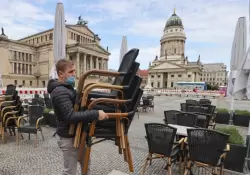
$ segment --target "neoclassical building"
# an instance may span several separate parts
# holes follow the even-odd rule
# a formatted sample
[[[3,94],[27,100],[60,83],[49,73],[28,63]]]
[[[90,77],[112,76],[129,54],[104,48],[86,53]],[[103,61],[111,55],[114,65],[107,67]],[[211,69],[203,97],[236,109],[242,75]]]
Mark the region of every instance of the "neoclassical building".
[[[194,82],[201,81],[202,69],[202,65],[200,61],[200,55],[195,62],[190,62],[185,54],[185,48],[186,36],[181,18],[176,14],[174,9],[174,12],[171,17],[167,21],[165,27],[163,31],[163,35],[160,40],[161,47],[160,50],[160,57],[156,56],[152,63],[149,63],[149,74],[152,88],[175,88],[177,82],[181,82],[185,81]]]
[[[17,40],[8,39],[7,31],[5,35],[3,28],[0,37],[0,53],[1,57],[0,72],[2,76],[4,87],[8,84],[22,85],[24,87],[46,87],[49,79],[49,75],[53,65],[53,29],[51,29]],[[88,28],[87,23],[80,19],[76,25],[66,25],[67,39],[66,51],[67,59],[70,59],[74,61],[76,67],[77,81],[78,81],[80,75],[88,70],[93,69],[108,70],[108,62],[110,53],[100,45],[100,38]],[[97,81],[101,78],[93,76],[88,79],[88,81]]]

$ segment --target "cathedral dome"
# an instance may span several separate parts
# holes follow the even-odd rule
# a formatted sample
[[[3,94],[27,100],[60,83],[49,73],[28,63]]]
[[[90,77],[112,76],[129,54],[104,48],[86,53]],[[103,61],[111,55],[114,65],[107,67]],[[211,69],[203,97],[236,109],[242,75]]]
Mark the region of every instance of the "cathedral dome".
[[[176,14],[174,9],[174,12],[171,17],[167,20],[165,27],[166,28],[174,26],[178,26],[183,27],[182,21],[180,17],[177,15]]]

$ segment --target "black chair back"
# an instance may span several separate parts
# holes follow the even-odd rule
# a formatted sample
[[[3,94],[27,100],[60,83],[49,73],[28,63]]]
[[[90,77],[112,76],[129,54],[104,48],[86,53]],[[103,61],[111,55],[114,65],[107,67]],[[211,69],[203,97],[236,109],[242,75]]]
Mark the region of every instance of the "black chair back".
[[[132,66],[136,59],[139,53],[139,49],[132,49],[128,51],[124,56],[121,63],[119,68],[118,71],[119,72],[128,73],[126,74],[130,73]],[[115,78],[113,83],[111,84],[116,85],[123,85],[124,78],[124,74],[123,76],[119,76]]]
[[[149,124],[145,124],[146,134],[147,139],[148,143],[149,152],[167,156],[168,157],[170,157],[177,130],[176,128],[167,125],[156,123],[147,123]]]
[[[132,122],[138,106],[139,106],[140,102],[140,100],[143,94],[143,90],[140,88],[138,88],[133,99],[132,100],[131,104],[129,106],[128,104],[127,111],[131,113],[129,117],[128,115],[129,123],[126,123],[125,128],[125,134],[127,133],[130,126]],[[128,120],[124,120],[125,122]]]
[[[191,112],[202,113],[206,114],[207,112],[207,110],[201,106],[188,106],[188,108],[187,112]]]
[[[179,125],[191,127],[195,127],[197,125],[197,121],[198,117],[196,114],[188,113],[176,113],[177,125]]]
[[[210,105],[211,103],[212,102],[208,99],[200,99],[199,102],[200,105]]]
[[[190,158],[191,161],[196,161],[213,166],[217,165],[219,160],[222,153],[225,148],[229,138],[229,135],[212,130],[204,129],[187,129],[188,139],[188,143]]]
[[[187,104],[186,103],[182,103],[180,104],[181,110],[181,111],[186,112],[187,112]]]
[[[187,102],[185,103],[195,106],[199,105],[199,102],[195,100],[189,99],[185,101]]]
[[[30,105],[29,108],[29,124],[31,125],[35,125],[38,119],[43,116],[43,110],[44,110],[42,106],[36,105]]]
[[[138,70],[140,65],[140,63],[136,62],[134,62],[129,73],[126,75],[124,77],[122,84],[123,85],[129,86],[132,82],[132,81]]]
[[[136,75],[136,77],[135,75],[129,87],[125,89],[123,95],[124,93],[124,99],[133,99],[137,91],[141,84],[142,80],[142,78]]]
[[[9,84],[9,86],[8,84],[5,92],[5,95],[13,95],[14,94],[16,90],[16,86],[11,84]]]
[[[168,111],[164,111],[164,120],[165,124],[177,124],[177,121],[176,114],[181,113],[183,113],[181,111],[173,110],[166,110]]]

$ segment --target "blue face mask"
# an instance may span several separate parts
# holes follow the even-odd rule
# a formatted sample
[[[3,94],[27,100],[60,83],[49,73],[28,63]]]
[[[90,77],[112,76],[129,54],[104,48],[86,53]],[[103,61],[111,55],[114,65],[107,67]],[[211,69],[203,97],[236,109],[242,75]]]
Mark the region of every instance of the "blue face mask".
[[[65,82],[66,83],[71,85],[74,86],[75,82],[75,77],[73,76],[71,76],[67,78]]]

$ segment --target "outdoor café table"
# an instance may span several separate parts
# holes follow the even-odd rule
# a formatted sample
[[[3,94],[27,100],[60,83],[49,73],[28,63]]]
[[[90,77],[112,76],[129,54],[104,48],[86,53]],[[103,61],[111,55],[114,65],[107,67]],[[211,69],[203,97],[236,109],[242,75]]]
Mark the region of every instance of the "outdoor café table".
[[[187,136],[187,129],[191,129],[195,127],[190,127],[179,125],[172,124],[168,124],[168,125],[177,129],[177,133],[176,134],[180,136]]]

